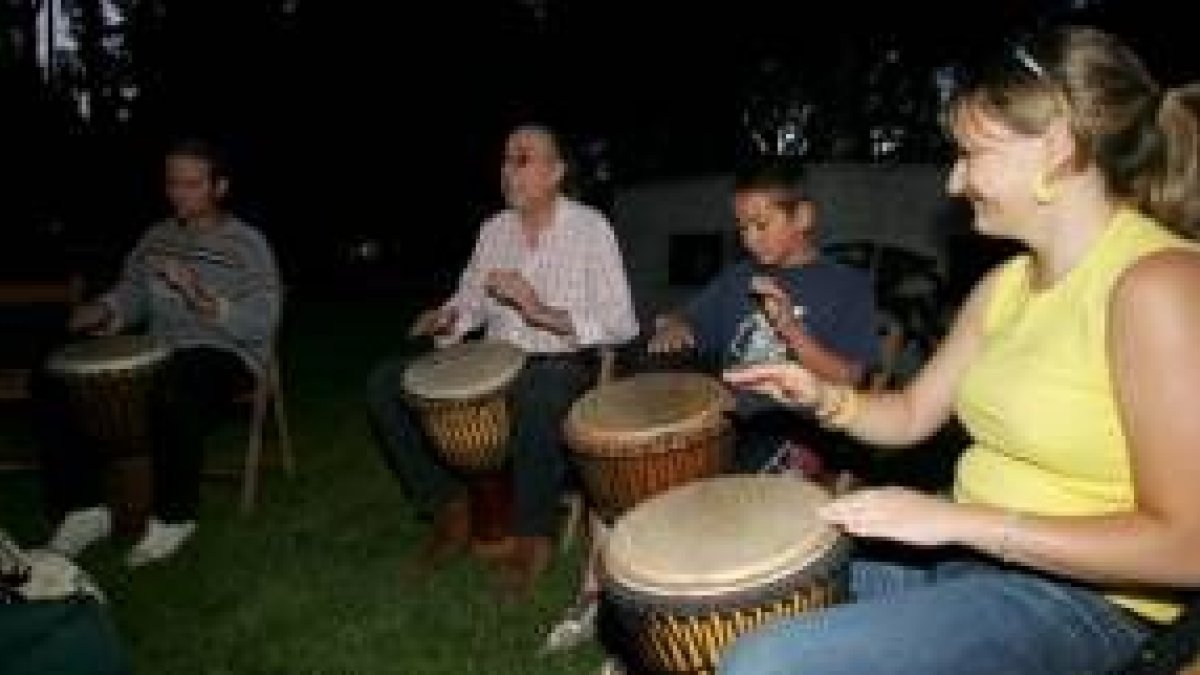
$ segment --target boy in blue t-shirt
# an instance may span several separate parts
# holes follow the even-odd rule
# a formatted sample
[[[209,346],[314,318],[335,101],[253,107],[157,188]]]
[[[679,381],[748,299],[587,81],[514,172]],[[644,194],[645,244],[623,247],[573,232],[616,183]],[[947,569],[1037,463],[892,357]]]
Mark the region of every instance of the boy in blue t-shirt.
[[[693,349],[697,362],[718,371],[743,364],[783,360],[797,360],[826,380],[855,385],[877,359],[876,309],[870,279],[865,273],[821,258],[816,243],[816,206],[805,193],[800,171],[773,161],[739,173],[735,179],[733,205],[741,240],[751,259],[729,266],[679,310],[658,317],[647,349],[654,355]],[[765,397],[738,393],[735,415],[738,436],[735,469],[755,472],[771,461],[786,442],[819,448],[822,442],[814,425],[803,425]]]
[[[646,366],[676,365],[678,359],[661,357],[690,351],[696,366],[717,371],[744,364],[795,359],[825,379],[856,385],[877,359],[876,307],[869,277],[861,271],[822,259],[816,247],[816,209],[803,190],[800,171],[777,163],[765,163],[740,173],[735,177],[733,205],[740,237],[752,260],[728,266],[681,309],[659,316],[646,348],[654,358]],[[808,424],[766,397],[741,391],[734,393],[737,446],[732,464],[735,471],[750,472],[776,468],[802,471],[813,479],[828,479],[819,453],[832,444],[815,423]],[[582,573],[578,598],[550,632],[542,649],[549,651],[565,650],[587,639],[595,628],[599,583],[597,575],[598,549],[594,547]]]

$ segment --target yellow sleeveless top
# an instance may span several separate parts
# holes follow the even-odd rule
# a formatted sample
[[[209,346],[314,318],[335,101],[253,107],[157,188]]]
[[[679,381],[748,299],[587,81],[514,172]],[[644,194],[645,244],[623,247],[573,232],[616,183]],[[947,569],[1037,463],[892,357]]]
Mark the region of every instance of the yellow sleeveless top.
[[[1117,407],[1108,358],[1109,296],[1121,274],[1143,255],[1167,248],[1190,245],[1149,218],[1129,209],[1120,211],[1078,265],[1050,289],[1031,288],[1031,257],[1019,256],[1001,267],[986,312],[984,341],[979,356],[966,373],[957,393],[956,412],[974,441],[957,465],[954,493],[957,501],[999,506],[1021,512],[1046,515],[1092,515],[1130,510],[1135,504],[1128,446]],[[1169,621],[1178,614],[1179,606],[1166,597],[1111,594],[1112,601],[1155,621]]]

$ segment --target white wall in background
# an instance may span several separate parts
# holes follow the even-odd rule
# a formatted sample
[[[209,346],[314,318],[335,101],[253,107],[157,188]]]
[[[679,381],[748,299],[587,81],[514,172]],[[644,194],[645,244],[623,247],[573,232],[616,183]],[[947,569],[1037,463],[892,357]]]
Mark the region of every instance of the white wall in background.
[[[968,227],[962,208],[945,195],[946,168],[928,165],[821,164],[808,166],[809,187],[821,210],[822,242],[831,243],[866,240],[903,248],[935,257],[945,269],[945,236],[955,229]],[[626,187],[617,193],[613,213],[614,227],[622,247],[639,314],[645,318],[686,298],[697,289],[690,287],[672,287],[668,282],[668,251],[671,234],[720,233],[724,263],[738,255],[731,206],[732,176],[719,175],[672,179]]]

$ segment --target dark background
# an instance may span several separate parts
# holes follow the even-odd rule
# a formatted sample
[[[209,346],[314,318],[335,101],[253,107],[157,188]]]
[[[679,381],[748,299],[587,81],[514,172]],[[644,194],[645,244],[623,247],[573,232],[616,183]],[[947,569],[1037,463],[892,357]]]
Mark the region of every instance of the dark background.
[[[230,150],[235,180],[234,205],[272,238],[290,285],[305,292],[343,294],[449,285],[465,258],[479,221],[498,205],[496,160],[502,134],[514,121],[546,120],[566,133],[588,198],[603,207],[622,185],[665,177],[721,171],[752,150],[750,126],[770,127],[769,113],[800,99],[817,111],[805,127],[807,160],[941,161],[941,145],[931,112],[937,107],[930,74],[936,66],[968,63],[1000,38],[1066,21],[1097,23],[1126,37],[1168,85],[1200,76],[1199,56],[1179,2],[1017,0],[949,3],[787,2],[606,2],[595,0],[491,0],[475,3],[354,3],[308,0],[143,0],[133,5],[124,29],[129,59],[117,66],[92,52],[93,67],[80,82],[46,81],[19,35],[30,24],[26,0],[7,0],[0,25],[8,30],[0,76],[5,219],[4,274],[85,267],[94,286],[107,283],[122,252],[161,210],[159,156],[167,138],[185,132],[214,136]],[[909,131],[907,143],[886,158],[872,155],[865,140],[870,128],[886,122]],[[134,81],[139,89],[123,120],[103,104],[108,83]],[[66,90],[71,86],[89,86],[98,96],[89,119],[79,117]]]

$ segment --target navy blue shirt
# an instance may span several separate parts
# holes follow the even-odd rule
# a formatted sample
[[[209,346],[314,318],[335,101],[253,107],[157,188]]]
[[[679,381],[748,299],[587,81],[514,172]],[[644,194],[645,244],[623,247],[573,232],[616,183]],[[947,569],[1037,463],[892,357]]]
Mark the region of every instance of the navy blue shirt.
[[[787,289],[805,331],[823,346],[868,368],[876,364],[878,353],[878,341],[874,295],[869,277],[861,270],[821,259],[796,267],[768,267],[745,261],[727,267],[683,308],[683,314],[691,324],[700,357],[723,368],[753,361],[769,360],[784,355],[786,350],[778,336],[770,329],[750,292],[750,279],[757,275],[772,275]]]

